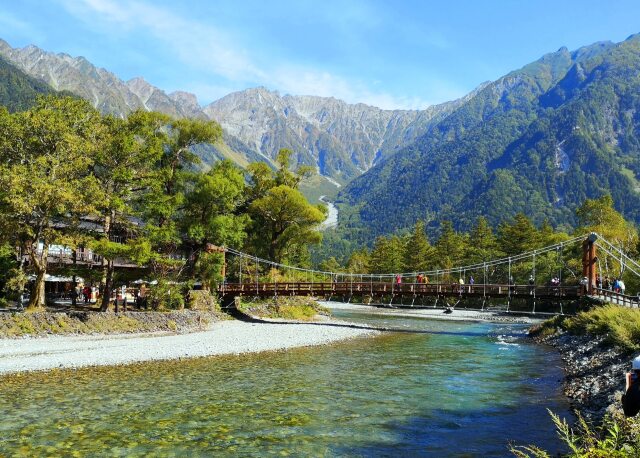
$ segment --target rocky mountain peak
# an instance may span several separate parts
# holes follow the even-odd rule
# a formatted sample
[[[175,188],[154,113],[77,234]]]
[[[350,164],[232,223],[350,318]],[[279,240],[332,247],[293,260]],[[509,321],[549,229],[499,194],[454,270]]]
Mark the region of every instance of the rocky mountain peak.
[[[183,91],[175,91],[167,95],[172,99],[172,100],[192,109],[197,110],[201,109],[199,102],[196,95],[192,93]]]
[[[126,82],[126,86],[136,95],[140,98],[143,103],[145,104],[156,90],[156,88],[147,82],[144,78],[140,77],[136,77]]]
[[[59,90],[66,90],[87,99],[97,108],[103,112],[121,116],[140,108],[157,111],[179,118],[184,117],[206,118],[193,94],[180,93],[173,98],[141,77],[133,78],[126,83],[107,70],[95,66],[83,56],[74,57],[63,53],[49,53],[33,45],[22,48],[12,48],[7,42],[0,40],[0,55],[29,75],[38,79]]]

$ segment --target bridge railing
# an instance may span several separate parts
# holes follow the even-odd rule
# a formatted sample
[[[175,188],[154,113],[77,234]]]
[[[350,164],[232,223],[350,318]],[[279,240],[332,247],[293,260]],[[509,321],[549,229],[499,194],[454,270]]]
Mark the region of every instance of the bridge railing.
[[[595,295],[599,297],[604,298],[605,300],[614,304],[632,308],[639,308],[640,298],[639,296],[632,296],[619,293],[611,290],[599,288],[595,288]]]
[[[227,283],[221,286],[220,290],[221,294],[266,296],[273,295],[315,295],[320,296],[343,295],[399,295],[450,296],[495,297],[526,297],[530,296],[539,297],[554,297],[565,299],[577,298],[581,293],[581,286],[543,286],[492,284],[468,284],[434,283],[428,284],[380,282],[311,282],[257,283],[246,282],[244,283]]]

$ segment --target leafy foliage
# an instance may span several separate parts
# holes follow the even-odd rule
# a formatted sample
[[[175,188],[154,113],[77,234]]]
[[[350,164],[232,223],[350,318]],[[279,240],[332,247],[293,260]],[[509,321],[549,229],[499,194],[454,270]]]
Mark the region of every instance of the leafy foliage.
[[[113,288],[128,280],[115,271],[115,260],[119,259],[148,270],[158,281],[149,291],[148,300],[156,309],[173,309],[185,307],[185,292],[180,284],[200,279],[205,287],[212,287],[222,280],[224,261],[219,253],[208,252],[209,245],[232,246],[294,263],[308,262],[307,244],[320,242],[321,236],[316,227],[326,218],[326,207],[310,205],[296,188],[311,171],[303,167],[294,172],[288,170],[291,151],[283,150],[278,156],[279,170],[250,165],[251,183],[240,169],[228,161],[219,161],[207,172],[198,172],[194,149],[203,144],[216,142],[221,136],[220,126],[213,122],[194,120],[174,120],[162,114],[138,111],[124,119],[102,116],[85,101],[50,96],[41,98],[29,111],[12,113],[0,108],[0,261],[4,267],[0,282],[5,294],[13,294],[24,280],[27,270],[36,274],[29,305],[31,309],[44,305],[44,282],[49,266],[49,247],[56,244],[71,252],[86,247],[101,256],[100,274],[88,268],[82,274],[100,277],[101,309],[107,311]],[[17,266],[15,260],[27,255],[27,265]],[[247,233],[253,221],[253,236],[248,240]]]
[[[320,243],[322,235],[315,229],[326,218],[327,210],[325,204],[313,205],[308,202],[297,188],[304,177],[309,176],[310,168],[300,167],[294,173],[289,170],[291,150],[282,149],[277,156],[278,169],[274,172],[263,163],[253,164],[249,169],[253,186],[250,194],[252,201],[249,207],[249,213],[253,221],[253,243],[259,253],[277,262],[289,261],[294,263],[308,260],[307,245]]]
[[[10,113],[0,111],[0,184],[0,212],[4,215],[0,220],[0,229],[15,247],[21,247],[32,263],[36,272],[37,278],[31,293],[29,308],[44,306],[44,279],[47,261],[47,246],[60,242],[64,237],[59,224],[63,221],[67,232],[77,224],[80,215],[93,213],[97,184],[94,176],[88,172],[101,136],[100,115],[86,102],[69,98],[59,99],[52,97],[40,98],[35,108],[29,112]],[[44,249],[39,250],[39,243],[43,243]]]

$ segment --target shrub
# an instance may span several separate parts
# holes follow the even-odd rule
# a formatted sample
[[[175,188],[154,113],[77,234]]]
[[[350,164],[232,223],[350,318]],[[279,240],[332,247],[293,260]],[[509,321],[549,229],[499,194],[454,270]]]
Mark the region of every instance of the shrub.
[[[162,280],[149,289],[148,297],[149,303],[154,310],[180,310],[184,309],[185,302],[181,284],[172,283]]]
[[[280,297],[270,299],[253,301],[247,300],[243,300],[240,306],[243,311],[255,316],[267,318],[276,318],[309,321],[319,314],[326,315],[330,315],[330,311],[311,298],[305,297]]]
[[[189,297],[188,308],[192,310],[207,311],[221,311],[220,305],[217,300],[215,296],[210,293],[212,292],[205,290],[190,290],[188,297]]]

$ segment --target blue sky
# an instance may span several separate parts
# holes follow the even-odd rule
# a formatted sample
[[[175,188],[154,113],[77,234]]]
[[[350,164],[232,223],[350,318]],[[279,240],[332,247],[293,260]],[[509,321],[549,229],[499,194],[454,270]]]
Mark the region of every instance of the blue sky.
[[[108,69],[124,80],[139,76],[166,91],[185,90],[195,93],[203,105],[234,91],[261,85],[283,93],[333,96],[352,103],[361,102],[385,108],[421,108],[462,96],[484,81],[493,80],[563,46],[573,49],[602,40],[620,41],[640,30],[640,1],[546,0],[465,0],[431,1],[297,0],[171,1],[159,0],[0,0],[0,37],[18,48],[32,43],[46,50],[84,56],[96,65]]]

